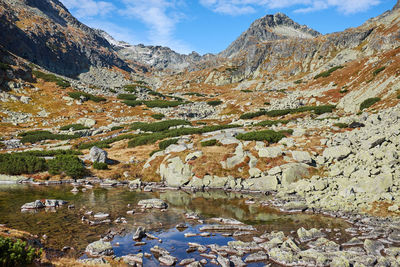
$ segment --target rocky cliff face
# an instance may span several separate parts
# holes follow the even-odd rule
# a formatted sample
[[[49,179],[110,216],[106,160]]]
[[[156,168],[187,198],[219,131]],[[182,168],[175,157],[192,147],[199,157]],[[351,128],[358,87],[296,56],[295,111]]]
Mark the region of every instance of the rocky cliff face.
[[[74,76],[80,73],[88,71],[90,66],[103,67],[108,67],[115,66],[126,70],[130,70],[127,64],[119,58],[105,39],[99,36],[90,28],[76,20],[58,0],[2,0],[0,3],[0,44],[6,49],[17,55],[46,68],[51,71],[68,76]]]
[[[98,35],[106,39],[109,43],[113,45],[113,48],[123,60],[138,62],[158,70],[165,70],[167,69],[179,71],[191,66],[205,59],[209,59],[212,55],[208,55],[204,57],[195,52],[193,52],[187,55],[180,54],[167,47],[157,46],[146,46],[142,44],[132,45],[125,42],[115,40],[114,38],[105,32],[100,30],[96,30]]]
[[[250,47],[256,44],[263,43],[263,42],[297,38],[308,39],[313,38],[320,35],[320,33],[304,25],[300,25],[292,20],[287,15],[280,13],[273,15],[267,15],[264,17],[259,19],[252,23],[248,30],[241,34],[227,49],[220,53],[221,56],[229,58],[235,56],[240,52],[246,51]]]

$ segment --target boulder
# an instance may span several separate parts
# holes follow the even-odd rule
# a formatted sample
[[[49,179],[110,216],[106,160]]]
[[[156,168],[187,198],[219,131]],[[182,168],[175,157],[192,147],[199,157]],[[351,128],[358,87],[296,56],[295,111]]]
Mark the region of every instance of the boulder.
[[[36,200],[36,201],[28,203],[25,203],[21,208],[22,210],[29,209],[38,209],[43,208],[45,207],[43,203],[39,200]]]
[[[274,146],[276,147],[268,147],[259,149],[258,154],[259,152],[259,157],[273,158],[281,156],[283,153],[282,148],[278,146]]]
[[[350,148],[347,147],[342,145],[343,146],[338,146],[330,147],[324,150],[323,155],[325,158],[330,159],[341,160],[347,157],[351,154],[351,152]]]
[[[185,164],[179,157],[174,157],[176,158],[168,159],[168,160],[166,164],[161,164],[159,170],[160,175],[163,180],[166,181],[167,185],[170,186],[175,187],[179,187],[184,185],[188,183],[191,176],[192,176],[191,167],[189,164]]]
[[[67,201],[62,200],[46,199],[44,204],[46,208],[47,207],[56,207],[61,206],[67,204]]]
[[[308,171],[309,166],[305,164],[301,163],[289,163],[281,166],[282,172],[282,177],[281,184],[285,187],[286,187],[292,183],[297,181],[300,179],[309,175],[309,169]]]
[[[158,209],[166,209],[168,206],[168,204],[162,200],[160,199],[144,199],[146,200],[141,200],[138,202],[138,206],[145,209],[157,208]]]
[[[274,176],[264,176],[264,177],[249,179],[245,181],[249,184],[250,184],[249,189],[252,190],[265,192],[270,191],[275,191],[277,190],[278,182],[277,178]]]
[[[82,118],[78,119],[76,123],[78,124],[82,124],[86,127],[92,128],[90,127],[92,127],[96,124],[96,120],[88,118]]]
[[[114,253],[112,246],[110,242],[106,242],[102,240],[100,240],[89,244],[86,248],[85,252],[91,256],[106,256],[113,255]]]
[[[108,155],[106,151],[95,146],[93,146],[90,150],[90,159],[93,163],[94,162],[106,163],[107,159],[107,155]]]
[[[139,226],[136,231],[134,235],[133,236],[133,240],[140,240],[146,236],[146,232],[145,228],[144,228],[141,226]]]
[[[295,161],[308,164],[312,163],[312,159],[309,153],[305,151],[292,151],[292,156]]]

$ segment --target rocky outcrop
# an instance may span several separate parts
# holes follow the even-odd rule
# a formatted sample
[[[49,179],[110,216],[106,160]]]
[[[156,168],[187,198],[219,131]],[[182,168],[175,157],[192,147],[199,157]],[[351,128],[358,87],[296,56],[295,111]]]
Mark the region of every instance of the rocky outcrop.
[[[95,146],[93,146],[90,150],[90,159],[93,163],[94,162],[106,163],[107,159],[107,153],[106,151],[99,148]]]
[[[114,252],[112,246],[110,242],[106,242],[102,240],[100,240],[89,244],[86,248],[85,252],[91,256],[95,256],[93,257],[100,256],[109,256],[114,254]]]
[[[90,66],[105,67],[110,67],[115,66],[127,70],[131,70],[125,62],[119,58],[117,54],[113,51],[107,40],[96,34],[94,30],[81,23],[71,15],[61,2],[57,0],[30,1],[22,0],[5,0],[0,2],[0,44],[6,49],[17,55],[56,73],[68,76],[75,76],[83,72],[88,71]]]

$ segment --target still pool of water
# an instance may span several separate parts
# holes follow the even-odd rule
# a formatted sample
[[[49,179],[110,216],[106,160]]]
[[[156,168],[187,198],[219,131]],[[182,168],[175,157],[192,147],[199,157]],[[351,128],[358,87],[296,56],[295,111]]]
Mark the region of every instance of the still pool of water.
[[[218,191],[190,193],[180,191],[150,192],[131,191],[125,188],[114,188],[108,189],[97,187],[75,194],[71,192],[72,187],[67,185],[46,187],[29,185],[0,185],[0,224],[5,224],[9,227],[30,232],[39,236],[47,235],[45,246],[60,249],[66,246],[74,247],[79,257],[82,255],[87,244],[100,239],[109,229],[113,228],[121,230],[119,235],[115,236],[112,242],[116,256],[122,256],[131,253],[148,252],[152,246],[157,245],[164,247],[180,259],[190,257],[198,258],[197,254],[186,255],[187,242],[196,242],[204,245],[211,244],[225,244],[235,238],[215,234],[210,237],[195,237],[185,238],[184,233],[197,232],[202,225],[197,221],[185,219],[184,213],[195,212],[204,220],[214,217],[232,218],[256,227],[259,233],[267,231],[284,231],[287,235],[301,227],[310,228],[337,228],[342,230],[338,233],[332,233],[332,239],[347,239],[344,229],[350,226],[345,221],[338,219],[317,215],[290,213],[282,213],[275,209],[261,205],[260,202],[268,200],[268,196],[258,195],[248,195],[237,193]],[[22,213],[20,208],[24,203],[33,201],[37,199],[60,199],[65,200],[74,205],[75,209],[69,209],[65,206],[52,211],[41,210],[35,213]],[[83,214],[90,210],[95,212],[102,212],[109,213],[112,221],[119,217],[127,218],[127,224],[106,224],[91,226],[81,221]],[[147,211],[143,212],[137,209],[135,214],[131,215],[125,213],[134,208],[140,199],[159,198],[167,202],[169,206],[166,212],[156,211]],[[157,240],[144,240],[147,244],[143,246],[134,246],[132,235],[138,225],[143,225],[154,235],[161,239],[162,243]],[[183,231],[178,231],[174,226],[180,223],[185,223],[189,227]],[[156,264],[154,259],[145,259],[146,265]]]

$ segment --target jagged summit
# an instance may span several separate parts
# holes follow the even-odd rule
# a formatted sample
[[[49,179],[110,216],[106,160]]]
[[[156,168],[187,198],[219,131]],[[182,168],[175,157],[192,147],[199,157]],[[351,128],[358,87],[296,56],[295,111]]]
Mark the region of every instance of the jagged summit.
[[[262,42],[269,41],[292,38],[307,38],[305,39],[313,38],[321,34],[305,25],[301,25],[295,22],[286,15],[280,12],[273,15],[267,15],[257,20],[250,25],[249,29],[244,32],[226,49],[220,55],[224,57],[232,57],[242,50],[246,50],[247,47]]]
[[[393,10],[400,9],[400,0],[398,0],[396,4],[393,9]]]

